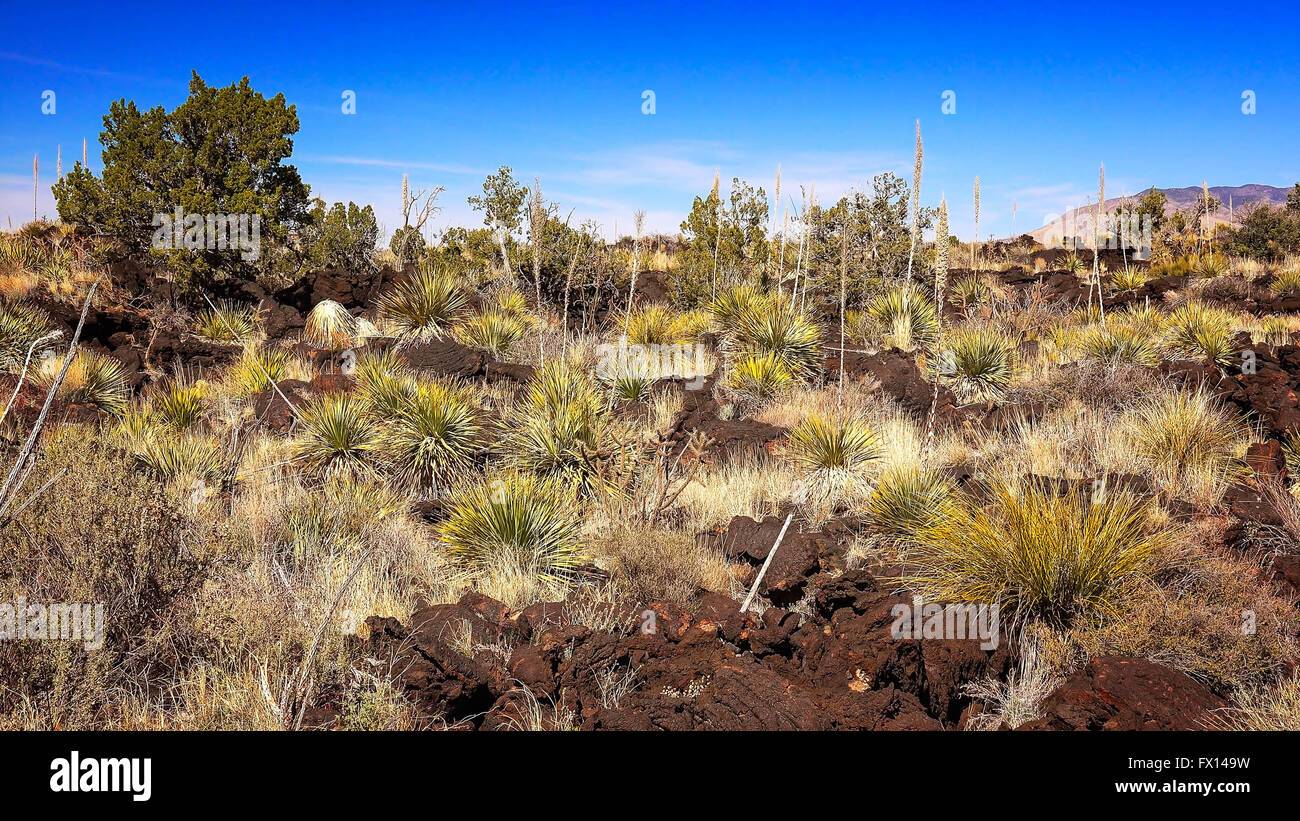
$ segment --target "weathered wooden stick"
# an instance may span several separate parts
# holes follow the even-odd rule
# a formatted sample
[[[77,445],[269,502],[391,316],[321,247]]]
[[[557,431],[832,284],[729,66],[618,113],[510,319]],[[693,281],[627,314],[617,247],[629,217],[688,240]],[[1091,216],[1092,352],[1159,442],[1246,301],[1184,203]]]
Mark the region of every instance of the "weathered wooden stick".
[[[777,550],[785,535],[794,513],[790,512],[787,516],[780,532],[773,546],[769,552],[754,582],[748,595],[740,609],[741,614],[746,612],[756,594],[760,584],[772,561]]]

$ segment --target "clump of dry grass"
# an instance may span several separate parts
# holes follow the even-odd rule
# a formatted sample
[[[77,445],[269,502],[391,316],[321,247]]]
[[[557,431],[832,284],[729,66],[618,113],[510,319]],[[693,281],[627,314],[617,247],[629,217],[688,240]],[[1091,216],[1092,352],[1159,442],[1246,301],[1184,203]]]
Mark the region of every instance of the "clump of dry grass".
[[[598,564],[610,571],[622,598],[630,604],[643,604],[655,601],[667,601],[686,607],[692,603],[700,590],[730,591],[735,583],[724,556],[714,548],[707,546],[690,534],[674,533],[627,524],[618,524],[590,541],[590,549]]]

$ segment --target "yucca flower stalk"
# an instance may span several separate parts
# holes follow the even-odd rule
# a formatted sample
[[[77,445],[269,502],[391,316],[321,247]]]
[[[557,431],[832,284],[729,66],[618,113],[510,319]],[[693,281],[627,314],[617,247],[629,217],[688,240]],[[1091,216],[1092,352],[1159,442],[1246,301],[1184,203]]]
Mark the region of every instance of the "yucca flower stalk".
[[[911,200],[911,222],[908,267],[908,280],[911,281],[915,248],[918,240],[919,220],[919,202],[923,163],[923,148],[919,118],[916,123],[915,151],[913,185]]]
[[[1094,214],[1093,237],[1093,279],[1097,292],[1098,307],[1102,326],[1106,325],[1102,285],[1100,272],[1099,241],[1099,233],[1105,194],[1105,181],[1104,164],[1101,164],[1099,172],[1099,184],[1098,199]]]
[[[935,298],[937,306],[936,348],[943,351],[942,322],[943,309],[947,285],[948,247],[948,213],[945,199],[941,197],[936,232],[935,281]],[[941,368],[935,367],[934,372],[931,406],[927,415],[926,431],[920,461],[924,468],[932,447],[936,409],[939,395],[939,380]]]
[[[979,239],[980,193],[980,185],[979,176],[977,175],[974,182],[974,238],[971,249],[971,268],[976,269],[976,251]]]

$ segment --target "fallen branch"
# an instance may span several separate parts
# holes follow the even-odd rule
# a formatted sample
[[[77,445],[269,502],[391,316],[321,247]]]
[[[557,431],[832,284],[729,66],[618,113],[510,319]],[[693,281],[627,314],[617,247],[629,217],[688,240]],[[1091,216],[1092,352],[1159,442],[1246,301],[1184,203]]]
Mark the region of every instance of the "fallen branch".
[[[749,593],[740,609],[741,614],[745,613],[752,602],[779,546],[782,542],[793,516],[793,511],[787,516],[780,532],[773,546],[769,552],[753,584]]]

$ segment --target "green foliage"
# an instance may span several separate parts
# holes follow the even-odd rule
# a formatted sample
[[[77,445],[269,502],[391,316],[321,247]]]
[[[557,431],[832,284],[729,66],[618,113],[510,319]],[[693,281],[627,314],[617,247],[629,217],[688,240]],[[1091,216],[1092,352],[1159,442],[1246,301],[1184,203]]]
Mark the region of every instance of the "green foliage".
[[[556,479],[586,492],[611,489],[625,446],[615,428],[606,403],[597,386],[586,376],[579,363],[552,359],[537,374],[510,419],[500,446],[506,463],[514,469]]]
[[[931,347],[937,342],[939,329],[939,317],[934,303],[918,285],[908,283],[889,290],[874,299],[867,308],[867,315],[875,325],[885,330],[888,343],[905,351]]]
[[[316,198],[310,218],[301,231],[301,238],[312,267],[319,269],[337,269],[352,272],[363,272],[375,269],[374,254],[379,234],[378,225],[371,205],[359,206],[352,202],[345,205],[337,201],[327,211],[324,200]]]
[[[397,284],[378,300],[379,314],[392,328],[402,341],[425,341],[441,335],[462,313],[468,304],[468,296],[463,287],[453,276],[423,265],[420,270],[404,281]]]
[[[792,385],[794,377],[789,368],[774,353],[750,355],[738,360],[734,365],[729,376],[728,384],[733,389],[758,398],[768,398],[782,393]]]
[[[1153,367],[1160,362],[1160,352],[1157,339],[1147,332],[1115,322],[1109,327],[1094,326],[1085,333],[1078,346],[1085,358],[1108,364],[1126,363]]]
[[[740,312],[731,335],[737,356],[742,359],[754,356],[774,355],[782,363],[792,376],[805,379],[820,369],[822,363],[821,330],[809,316],[800,311],[788,301],[765,300],[760,303],[753,303]]]
[[[458,340],[468,346],[486,351],[497,358],[504,358],[512,346],[524,337],[527,329],[522,320],[498,310],[490,310],[465,320],[455,328],[455,334]]]
[[[923,528],[930,526],[948,513],[953,503],[953,484],[946,476],[934,471],[923,471],[914,465],[899,465],[885,471],[881,476],[874,491],[866,502],[865,511],[868,515],[867,528],[871,533],[894,540],[905,541],[912,538]]]
[[[973,327],[960,329],[948,336],[946,342],[951,354],[952,373],[949,377],[949,382],[961,401],[966,403],[999,399],[1004,396],[1015,373],[1017,354],[1016,340],[993,328]]]
[[[1150,508],[1125,492],[1111,492],[1102,500],[1041,481],[996,477],[988,486],[982,502],[962,497],[907,540],[906,564],[912,569],[906,583],[930,601],[999,604],[1004,621],[1040,619],[1058,627],[1080,618],[1116,614],[1135,585],[1150,574],[1154,554],[1169,542],[1169,532],[1148,528]]]
[[[705,197],[696,197],[681,230],[688,240],[676,257],[676,265],[668,279],[673,301],[681,307],[697,307],[728,282],[745,281],[753,275],[766,279],[769,242],[765,232],[769,208],[765,191],[735,178],[726,204],[716,188]]]
[[[271,387],[272,383],[281,381],[286,374],[288,357],[283,351],[250,345],[246,347],[237,360],[232,364],[228,373],[228,379],[236,393],[247,396],[258,393]]]
[[[510,568],[554,582],[565,583],[573,579],[578,569],[588,559],[583,554],[580,538],[581,518],[572,489],[561,481],[518,473],[508,474],[462,486],[454,496],[446,519],[439,528],[439,535],[453,557],[465,565],[478,570],[491,571]]]
[[[420,490],[442,486],[471,469],[484,446],[482,422],[479,409],[466,388],[434,382],[420,385],[409,399],[398,408],[379,435],[378,448],[387,465],[403,486]]]
[[[302,410],[301,430],[294,444],[294,456],[307,470],[331,476],[358,476],[372,473],[378,433],[375,423],[367,416],[363,403],[346,394],[328,394]]]
[[[69,403],[91,405],[114,416],[120,416],[125,409],[129,389],[123,366],[117,359],[84,349],[78,349],[56,396]],[[47,390],[53,383],[62,365],[62,358],[48,360],[35,377],[34,383]]]
[[[209,308],[202,311],[195,319],[194,333],[201,338],[216,342],[248,342],[255,336],[258,326],[256,313],[253,308],[228,301],[222,301],[216,305],[215,310]]]
[[[164,259],[181,289],[206,287],[210,282],[229,276],[246,279],[270,272],[286,260],[269,248],[287,245],[290,234],[309,222],[308,190],[294,166],[285,164],[293,149],[292,135],[300,128],[296,110],[280,95],[267,99],[252,89],[247,77],[225,88],[210,87],[194,72],[186,101],[169,113],[160,106],[143,111],[124,99],[112,103],[100,136],[104,171],[101,179],[79,164],[53,187],[61,219],[119,239],[131,255],[140,260],[151,254]],[[261,252],[257,259],[245,260],[238,250],[151,250],[156,214],[172,215],[178,207],[185,214],[259,215]]]
[[[55,340],[51,338],[32,350],[33,343],[50,333],[52,329],[49,318],[43,311],[28,304],[19,302],[0,301],[0,369],[15,373],[21,370],[31,350],[32,362],[39,362],[42,352],[49,349]]]
[[[1170,358],[1200,360],[1209,359],[1221,364],[1226,364],[1231,360],[1234,349],[1233,341],[1236,327],[1236,318],[1231,312],[1199,302],[1189,302],[1180,306],[1170,313],[1165,323],[1165,336],[1163,342],[1166,353]]]

